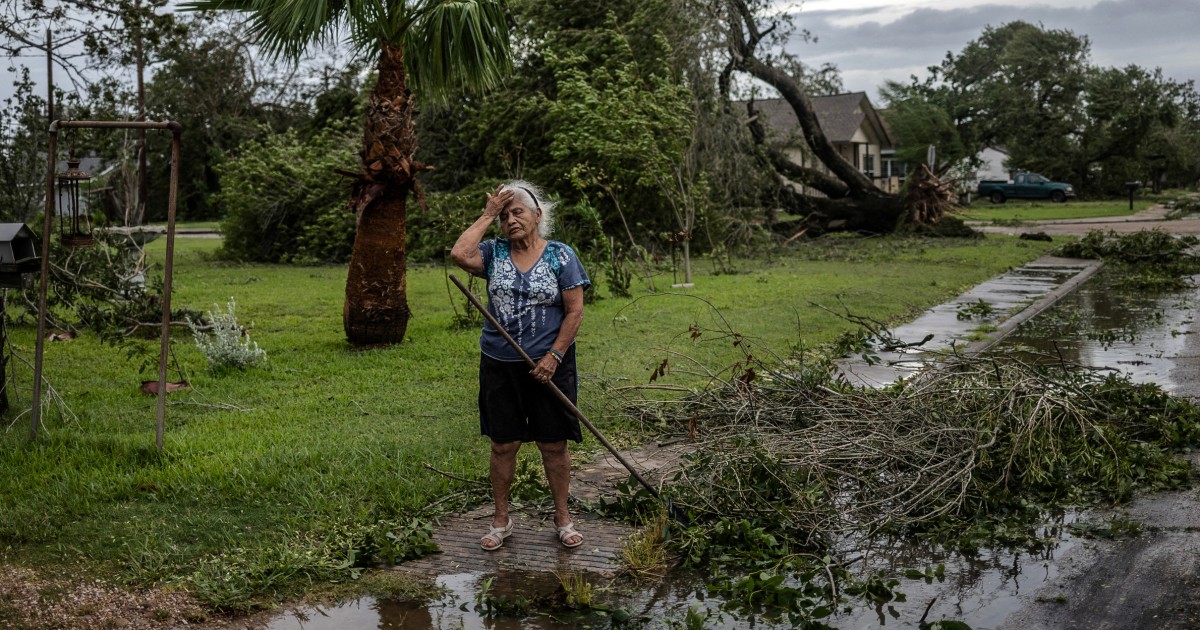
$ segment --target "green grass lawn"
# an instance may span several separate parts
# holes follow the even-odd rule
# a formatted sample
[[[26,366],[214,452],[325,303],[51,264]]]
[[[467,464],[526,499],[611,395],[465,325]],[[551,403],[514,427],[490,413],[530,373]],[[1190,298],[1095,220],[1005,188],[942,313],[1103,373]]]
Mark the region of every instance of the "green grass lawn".
[[[1046,200],[1036,201],[1010,200],[1003,204],[993,204],[985,199],[977,199],[969,206],[963,210],[962,217],[967,220],[994,221],[1027,221],[1127,216],[1154,206],[1156,202],[1142,199],[1135,199],[1132,212],[1127,199],[1099,201],[1069,201],[1057,204]]]
[[[67,568],[76,575],[115,575],[134,583],[176,581],[211,603],[240,608],[256,597],[281,597],[312,582],[345,577],[347,561],[363,562],[375,524],[405,521],[464,485],[426,467],[481,480],[486,474],[486,442],[479,436],[475,399],[478,359],[477,330],[452,330],[451,321],[465,306],[439,266],[416,267],[409,274],[409,298],[414,314],[405,343],[389,348],[355,349],[344,340],[341,323],[345,268],[231,264],[213,259],[217,240],[178,239],[174,305],[206,310],[235,298],[240,320],[269,355],[268,366],[234,374],[211,375],[185,329],[176,331],[174,353],[193,389],[170,395],[164,453],[154,452],[155,399],[139,392],[140,381],[156,376],[90,336],[46,345],[45,377],[63,402],[45,407],[47,429],[36,442],[27,439],[30,372],[18,362],[0,450],[0,558],[3,562]],[[696,260],[695,288],[628,299],[603,298],[588,306],[578,342],[582,408],[602,429],[614,432],[617,442],[633,439],[624,421],[605,415],[605,392],[614,385],[646,383],[652,369],[668,356],[679,369],[687,363],[675,351],[722,368],[739,355],[730,338],[717,332],[726,320],[759,356],[827,343],[851,326],[811,304],[817,303],[897,323],[1047,249],[1048,244],[992,235],[984,240],[928,240],[912,238],[825,238],[768,260],[736,260],[737,273],[714,275],[705,259]],[[10,330],[15,352],[33,362],[33,330]],[[690,382],[682,369],[664,379],[671,384]],[[162,238],[149,246],[150,255],[162,257]],[[692,323],[705,330],[697,342],[688,333]],[[667,272],[656,279],[660,287],[671,282]]]

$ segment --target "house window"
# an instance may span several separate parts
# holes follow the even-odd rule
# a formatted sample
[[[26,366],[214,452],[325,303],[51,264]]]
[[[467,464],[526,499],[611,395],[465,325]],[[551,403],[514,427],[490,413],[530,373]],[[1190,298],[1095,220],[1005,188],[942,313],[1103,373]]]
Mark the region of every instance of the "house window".
[[[898,160],[887,158],[882,159],[883,177],[885,178],[896,177],[902,180],[905,178],[906,172],[906,165]]]
[[[875,169],[874,155],[868,152],[864,157],[864,173],[871,175],[874,175]]]

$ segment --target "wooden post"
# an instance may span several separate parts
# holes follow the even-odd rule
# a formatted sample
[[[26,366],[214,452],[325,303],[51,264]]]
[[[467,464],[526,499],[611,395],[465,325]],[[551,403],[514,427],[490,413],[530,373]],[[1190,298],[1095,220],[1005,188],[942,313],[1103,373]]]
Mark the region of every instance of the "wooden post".
[[[159,366],[158,394],[156,424],[156,449],[162,451],[165,429],[166,384],[171,316],[171,300],[173,273],[173,256],[175,232],[177,194],[180,154],[181,127],[178,123],[172,123],[172,145],[171,177],[169,191],[166,254],[162,302],[163,312]]]

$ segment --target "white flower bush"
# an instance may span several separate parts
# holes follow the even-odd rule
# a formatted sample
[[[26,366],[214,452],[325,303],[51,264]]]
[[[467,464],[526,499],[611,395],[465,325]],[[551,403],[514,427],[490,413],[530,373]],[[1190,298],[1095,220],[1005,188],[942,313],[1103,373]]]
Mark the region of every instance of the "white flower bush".
[[[224,312],[214,302],[212,310],[205,313],[211,326],[207,329],[189,318],[187,321],[198,349],[204,354],[212,371],[216,372],[232,369],[243,370],[266,360],[266,351],[259,348],[258,344],[250,339],[248,332],[236,322],[236,301],[231,297]]]

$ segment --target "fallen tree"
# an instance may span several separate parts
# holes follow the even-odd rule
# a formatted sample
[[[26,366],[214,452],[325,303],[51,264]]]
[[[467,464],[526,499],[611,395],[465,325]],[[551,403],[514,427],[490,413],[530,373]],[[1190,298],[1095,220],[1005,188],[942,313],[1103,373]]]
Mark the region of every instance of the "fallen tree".
[[[881,233],[892,232],[904,226],[928,226],[938,223],[952,207],[950,196],[940,197],[932,204],[923,196],[920,210],[914,208],[912,199],[882,191],[866,176],[841,155],[822,129],[811,101],[798,81],[761,54],[759,48],[778,27],[778,21],[762,29],[750,3],[745,0],[720,0],[715,11],[725,23],[729,60],[720,82],[725,98],[729,98],[730,74],[740,71],[773,87],[791,107],[797,118],[805,142],[812,154],[828,171],[798,164],[777,147],[771,146],[751,101],[748,105],[751,132],[778,176],[778,197],[788,210],[806,216],[806,227],[813,233],[836,229]],[[805,188],[815,190],[818,194],[802,192]]]

